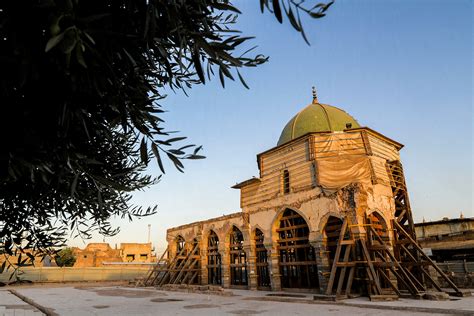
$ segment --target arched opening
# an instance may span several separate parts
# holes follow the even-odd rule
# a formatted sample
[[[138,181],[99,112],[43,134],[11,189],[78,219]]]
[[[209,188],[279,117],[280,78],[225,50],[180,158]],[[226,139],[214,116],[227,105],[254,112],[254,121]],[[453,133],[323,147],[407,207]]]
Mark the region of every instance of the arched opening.
[[[309,228],[304,218],[293,210],[287,209],[283,214],[280,220],[279,227],[277,230],[279,238],[278,241],[279,259],[279,263],[281,278],[281,284],[283,288],[319,288],[319,284],[315,254],[314,249],[309,242]]]
[[[343,222],[340,218],[334,216],[330,216],[327,221],[324,231],[326,239],[326,248],[330,265],[330,268],[335,256],[338,241],[340,234],[341,229]]]
[[[178,235],[176,239],[176,255],[175,253],[176,259],[176,266],[179,267],[183,265],[186,258],[187,252],[185,239],[182,236]]]
[[[290,175],[288,170],[284,170],[282,176],[282,190],[284,194],[289,194],[290,192]]]
[[[176,239],[176,255],[186,255],[185,242],[184,238],[180,235],[178,235]]]
[[[221,256],[218,249],[219,245],[219,240],[217,234],[212,230],[209,235],[208,242],[208,266],[207,264],[208,272],[208,284],[218,285],[222,285],[221,260]]]
[[[383,264],[384,262],[391,261],[387,253],[383,251],[379,251],[376,249],[382,249],[388,246],[390,241],[389,235],[389,231],[386,223],[384,219],[378,212],[375,211],[366,216],[366,224],[371,225],[367,227],[367,239],[368,247],[374,249],[371,253],[371,260],[373,260],[374,264]],[[376,271],[382,290],[388,290],[392,287],[391,282],[388,278],[390,274],[390,268],[382,269],[380,268]]]
[[[386,223],[382,216],[377,212],[372,212],[371,214],[367,216],[367,220],[369,225],[370,223],[372,227],[380,238],[385,242],[389,241],[389,237],[388,228]]]
[[[243,234],[239,229],[234,226],[231,233],[230,238],[230,269],[231,285],[246,286],[248,285],[247,274],[247,261],[246,254],[243,248]]]
[[[341,230],[343,223],[342,219],[331,215],[328,219],[324,229],[324,233],[326,241],[326,248],[329,265],[329,272],[331,272],[332,267],[333,263],[336,253],[338,242],[340,236]],[[339,273],[335,273],[334,284],[338,284],[339,280]]]
[[[195,237],[192,242],[192,254],[190,266],[189,271],[191,276],[190,279],[189,284],[195,284],[199,283],[201,271],[200,258],[200,251],[199,242]]]
[[[262,289],[270,287],[270,278],[268,264],[268,252],[264,245],[264,234],[258,227],[255,231],[256,256],[257,278],[257,286]]]

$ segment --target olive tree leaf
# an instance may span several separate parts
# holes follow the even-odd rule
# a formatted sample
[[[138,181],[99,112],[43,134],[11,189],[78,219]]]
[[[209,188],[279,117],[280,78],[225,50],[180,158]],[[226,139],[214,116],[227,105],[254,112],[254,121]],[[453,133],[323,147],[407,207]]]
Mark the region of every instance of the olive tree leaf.
[[[45,52],[47,52],[49,51],[57,45],[62,41],[65,35],[65,32],[63,32],[49,39],[45,47]]]

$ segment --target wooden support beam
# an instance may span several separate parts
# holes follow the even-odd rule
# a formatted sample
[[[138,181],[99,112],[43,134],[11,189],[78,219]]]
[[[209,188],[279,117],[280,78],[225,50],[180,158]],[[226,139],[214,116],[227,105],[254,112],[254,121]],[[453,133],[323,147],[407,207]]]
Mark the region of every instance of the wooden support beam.
[[[341,251],[341,244],[340,244],[344,238],[346,230],[348,225],[348,221],[347,217],[345,217],[341,228],[341,232],[338,241],[337,249],[336,250],[335,257],[334,257],[327,289],[326,293],[327,295],[331,295],[332,293],[332,289],[334,282],[337,270],[337,263],[338,263]]]
[[[397,229],[408,239],[412,242],[413,246],[417,249],[419,253],[423,258],[429,262],[430,262],[433,267],[440,275],[450,286],[455,292],[462,295],[462,293],[457,287],[444,273],[436,264],[436,263],[431,260],[423,251],[421,247],[418,244],[403,228],[398,222],[394,221],[393,221]]]
[[[345,277],[347,267],[342,267],[341,271],[339,275],[339,279],[337,288],[336,292],[336,296],[337,295],[341,294],[341,292],[343,284]],[[349,245],[344,246],[346,247],[343,260],[344,262],[348,262],[350,253],[351,251],[351,246]]]
[[[368,275],[371,282],[374,286],[376,290],[376,294],[380,295],[382,294],[382,290],[381,289],[380,284],[371,261],[370,255],[367,248],[365,241],[365,240],[360,239],[360,244],[362,248],[362,251],[364,256],[367,261],[368,271]]]
[[[150,286],[155,284],[160,275],[164,270],[164,269],[168,264],[168,260],[163,258],[169,255],[169,246],[168,246],[163,253],[157,262],[157,263],[151,272],[145,283],[146,286]],[[162,265],[162,261],[166,261],[163,263]]]

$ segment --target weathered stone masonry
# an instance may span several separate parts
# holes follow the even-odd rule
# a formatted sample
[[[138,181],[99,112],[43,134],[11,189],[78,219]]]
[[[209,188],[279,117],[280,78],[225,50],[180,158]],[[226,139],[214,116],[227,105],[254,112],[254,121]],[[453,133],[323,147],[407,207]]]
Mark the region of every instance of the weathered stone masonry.
[[[187,248],[192,249],[193,240],[199,244],[199,276],[194,283],[207,284],[219,284],[225,287],[241,287],[255,290],[260,289],[304,288],[322,291],[326,289],[338,234],[344,217],[349,217],[353,225],[364,224],[368,217],[379,224],[381,236],[389,240],[393,239],[391,223],[395,212],[395,204],[386,163],[400,160],[399,153],[402,145],[368,128],[362,127],[350,116],[340,109],[319,103],[316,98],[311,104],[296,115],[287,125],[283,131],[277,146],[256,156],[261,175],[232,186],[241,191],[241,212],[168,229],[167,237],[170,260],[177,254],[178,240],[185,240]],[[217,276],[214,252],[208,252],[210,234],[218,239],[218,253],[220,257],[220,281],[209,277],[209,272]],[[357,233],[365,234],[364,227],[360,226]],[[209,258],[214,261],[209,269]]]

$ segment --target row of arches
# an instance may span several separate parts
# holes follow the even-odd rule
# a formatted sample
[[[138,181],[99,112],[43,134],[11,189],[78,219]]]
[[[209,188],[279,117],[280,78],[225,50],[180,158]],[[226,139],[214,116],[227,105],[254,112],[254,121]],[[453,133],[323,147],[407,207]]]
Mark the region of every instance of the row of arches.
[[[230,273],[231,285],[238,286],[248,286],[248,267],[247,256],[244,247],[244,240],[242,232],[238,228],[234,226],[231,233],[229,249],[230,263]],[[222,285],[222,258],[219,252],[219,239],[216,233],[211,230],[208,239],[207,261],[208,277],[208,284],[218,285]],[[262,250],[263,242],[263,234],[259,229],[256,234],[257,252],[257,263],[259,264],[258,273],[265,281],[259,282],[259,286],[270,286],[267,256],[265,247],[263,247],[265,254]]]
[[[317,254],[309,239],[309,228],[305,219],[294,210],[286,209],[280,218],[276,228],[277,236],[278,269],[282,288],[298,288],[315,289],[319,288],[318,268],[316,258]],[[249,286],[249,276],[248,271],[249,267],[247,255],[244,249],[244,236],[241,230],[233,225],[228,244],[230,285],[235,286]],[[271,275],[269,265],[269,252],[264,244],[265,236],[261,229],[256,228],[254,236],[255,246],[255,270],[257,277],[257,286],[262,289],[271,287]],[[220,239],[212,229],[207,236],[207,266],[208,284],[222,285],[222,256],[219,250]],[[330,266],[335,255],[338,240],[342,225],[342,219],[330,215],[323,230],[325,251]],[[388,238],[385,222],[379,214],[375,212],[368,216],[368,221],[375,225],[378,233],[384,239]],[[178,235],[176,249],[177,255],[182,255],[185,247],[185,239]],[[198,247],[198,242],[195,238],[192,243]]]

